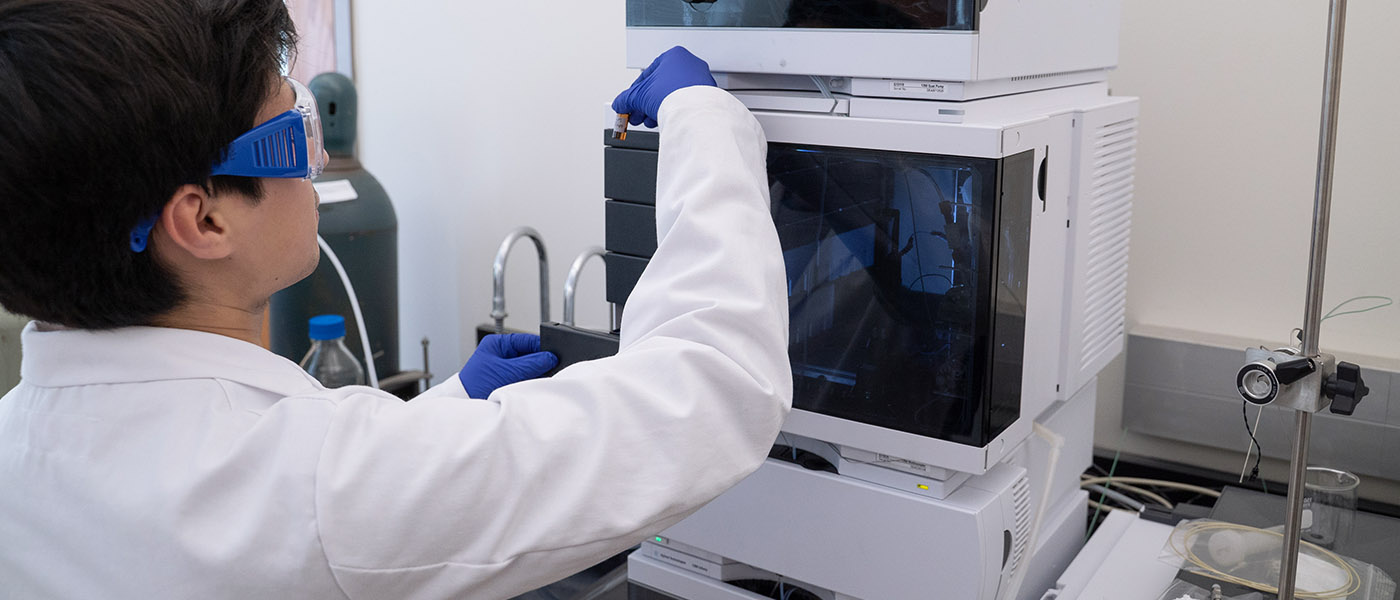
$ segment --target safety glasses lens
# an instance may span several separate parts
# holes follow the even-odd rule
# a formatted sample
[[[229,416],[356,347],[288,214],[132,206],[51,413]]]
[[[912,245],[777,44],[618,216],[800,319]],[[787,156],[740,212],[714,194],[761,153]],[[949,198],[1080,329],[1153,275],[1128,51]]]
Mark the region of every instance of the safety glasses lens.
[[[295,93],[296,110],[302,114],[306,138],[308,172],[307,179],[314,179],[322,173],[325,167],[324,141],[322,136],[321,121],[318,107],[313,94],[305,85],[289,76],[287,80]]]

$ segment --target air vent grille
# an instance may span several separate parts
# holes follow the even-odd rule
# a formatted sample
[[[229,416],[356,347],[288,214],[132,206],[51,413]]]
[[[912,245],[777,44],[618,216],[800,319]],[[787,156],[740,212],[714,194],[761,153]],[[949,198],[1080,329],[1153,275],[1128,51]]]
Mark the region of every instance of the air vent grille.
[[[1138,130],[1136,118],[1130,118],[1101,126],[1095,129],[1089,156],[1092,161],[1091,178],[1086,189],[1087,227],[1085,274],[1085,296],[1082,306],[1082,322],[1084,326],[1080,358],[1081,364],[1095,363],[1105,353],[1116,350],[1118,340],[1124,335],[1129,245]]]
[[[1012,539],[1013,545],[1005,576],[1006,580],[1012,580],[1022,567],[1026,557],[1030,551],[1028,547],[1032,522],[1029,479],[1023,476],[1017,480],[1012,489],[1012,498],[1014,514],[1014,529]]]

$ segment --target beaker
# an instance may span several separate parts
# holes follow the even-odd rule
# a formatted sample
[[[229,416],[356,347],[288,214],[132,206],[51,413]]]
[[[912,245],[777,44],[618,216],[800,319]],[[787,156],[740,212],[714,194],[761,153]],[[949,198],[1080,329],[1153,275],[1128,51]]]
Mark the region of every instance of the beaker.
[[[1304,509],[1302,538],[1330,550],[1346,543],[1350,536],[1355,516],[1359,477],[1347,471],[1324,467],[1307,467],[1305,476]]]

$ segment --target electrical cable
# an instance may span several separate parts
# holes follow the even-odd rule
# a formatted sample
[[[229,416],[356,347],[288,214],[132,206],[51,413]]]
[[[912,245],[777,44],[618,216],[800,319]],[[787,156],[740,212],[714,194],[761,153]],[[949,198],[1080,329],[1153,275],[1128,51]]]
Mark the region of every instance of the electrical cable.
[[[1123,483],[1119,481],[1115,483],[1116,488],[1122,491],[1130,492],[1142,496],[1159,504],[1168,509],[1172,509],[1176,506],[1164,496],[1147,489]]]
[[[1137,511],[1133,511],[1129,509],[1099,503],[1095,501],[1092,498],[1087,500],[1088,506],[1095,509],[1096,513],[1104,511],[1117,511],[1126,512],[1134,514],[1138,514]]]
[[[1080,486],[1090,491],[1099,493],[1101,498],[1106,497],[1113,500],[1126,507],[1130,508],[1135,511],[1140,512],[1146,507],[1143,503],[1133,499],[1124,494],[1101,485],[1095,484],[1089,484]]]
[[[324,239],[318,234],[318,243],[322,251],[330,261],[338,275],[347,294],[356,322],[366,365],[368,382],[374,389],[379,389],[379,382],[374,364],[372,353],[363,316],[357,296],[345,270],[335,253]]]
[[[1108,476],[1100,481],[1092,480],[1094,479],[1081,481],[1081,486],[1087,483],[1100,483],[1112,481],[1128,431],[1124,429],[1122,434],[1112,462],[1109,469]],[[1101,502],[1094,502],[1090,500],[1091,504],[1098,505],[1087,529],[1085,538],[1086,542],[1095,530],[1101,511],[1104,506]],[[1104,498],[1101,496],[1100,501]]]
[[[1249,475],[1250,482],[1259,479],[1260,462],[1262,458],[1262,448],[1259,444],[1255,434],[1258,423],[1258,417],[1253,429],[1251,427],[1248,419],[1247,412],[1248,402],[1242,399],[1242,414],[1246,428],[1251,440],[1251,446],[1245,458],[1245,466],[1247,467],[1251,453],[1257,448],[1258,453],[1255,457],[1255,463],[1253,468]],[[1244,468],[1242,470],[1240,482],[1244,482]],[[1260,418],[1262,415],[1263,405],[1260,405]]]
[[[1357,296],[1342,302],[1335,307],[1321,318],[1321,322],[1333,317],[1355,314],[1359,314],[1369,312],[1390,306],[1395,302],[1391,298],[1384,296]],[[1368,308],[1342,312],[1338,313],[1337,310],[1348,304],[1360,300],[1376,300],[1384,302]]]
[[[1130,492],[1159,504],[1166,508],[1171,509],[1175,506],[1172,502],[1165,497],[1150,490],[1143,488],[1123,483],[1119,480],[1114,480],[1113,485],[1114,489],[1125,492]],[[1090,477],[1085,475],[1081,475],[1081,479],[1086,479]]]
[[[1259,449],[1259,457],[1262,457],[1262,447],[1259,446],[1255,435],[1258,430],[1258,426],[1262,416],[1263,405],[1259,405],[1255,421],[1252,428],[1247,420],[1247,412],[1245,415],[1246,428],[1251,438],[1251,444],[1247,452],[1241,472],[1240,481],[1242,484],[1245,479],[1245,475],[1252,452],[1257,448]],[[1250,477],[1252,481],[1258,478],[1259,470],[1259,460],[1256,459],[1254,470]],[[1245,407],[1242,407],[1242,411],[1247,409],[1247,402]]]
[[[1132,477],[1110,477],[1094,477],[1081,481],[1081,485],[1107,483],[1125,483],[1170,488],[1193,492],[1199,494],[1217,498],[1221,497],[1221,492],[1204,487],[1178,482],[1148,478]]]
[[[1253,455],[1255,446],[1259,443],[1254,438],[1254,430],[1249,428],[1249,415],[1245,414],[1245,431],[1249,436],[1249,445],[1245,446],[1245,463],[1239,465],[1239,483],[1245,483],[1245,474],[1249,472],[1249,463],[1250,455]],[[1260,404],[1260,408],[1263,408],[1263,404]]]

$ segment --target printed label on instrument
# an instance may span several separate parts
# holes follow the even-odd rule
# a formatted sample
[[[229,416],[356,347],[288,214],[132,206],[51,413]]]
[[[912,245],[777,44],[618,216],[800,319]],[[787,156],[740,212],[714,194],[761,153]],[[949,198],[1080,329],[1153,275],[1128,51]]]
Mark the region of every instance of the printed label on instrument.
[[[909,470],[924,472],[928,471],[928,465],[884,454],[879,454],[879,462],[896,466]]]
[[[891,81],[891,91],[897,93],[938,94],[945,94],[947,91],[945,84],[936,82],[918,81]]]

